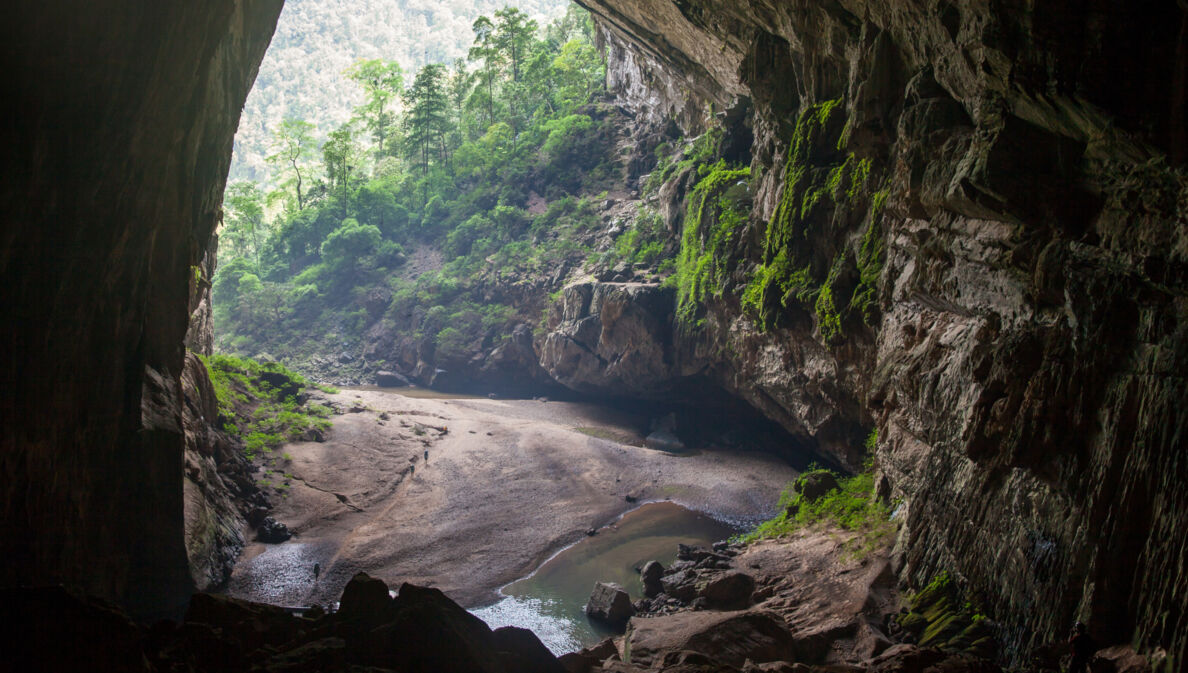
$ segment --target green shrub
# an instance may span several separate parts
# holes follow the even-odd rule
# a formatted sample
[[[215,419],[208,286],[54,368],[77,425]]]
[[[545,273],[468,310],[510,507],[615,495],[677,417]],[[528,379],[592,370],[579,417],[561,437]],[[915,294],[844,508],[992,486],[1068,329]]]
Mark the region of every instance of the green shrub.
[[[759,525],[748,533],[736,536],[736,540],[747,543],[762,539],[778,538],[809,527],[825,525],[837,527],[860,534],[850,545],[850,552],[862,554],[888,542],[896,529],[896,524],[890,520],[889,508],[880,502],[875,494],[873,473],[868,471],[849,477],[837,477],[839,487],[812,501],[806,499],[800,492],[800,486],[815,472],[827,472],[827,470],[812,470],[801,475],[783,491],[778,502],[781,513]]]

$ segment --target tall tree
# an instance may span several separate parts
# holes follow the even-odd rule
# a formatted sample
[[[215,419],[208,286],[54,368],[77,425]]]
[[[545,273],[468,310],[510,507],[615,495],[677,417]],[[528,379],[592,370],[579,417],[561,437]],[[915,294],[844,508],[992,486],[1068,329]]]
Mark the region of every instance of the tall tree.
[[[410,158],[420,164],[423,172],[427,172],[431,158],[435,153],[440,161],[446,161],[446,136],[450,129],[450,107],[446,89],[446,70],[442,64],[428,64],[419,69],[413,84],[404,94],[407,108],[404,120],[406,152]]]
[[[535,20],[517,8],[507,7],[495,12],[496,25],[495,45],[504,54],[511,69],[511,82],[520,82],[523,62],[535,38],[538,26]]]
[[[471,25],[475,35],[475,41],[468,54],[469,60],[482,62],[479,70],[480,86],[476,89],[476,93],[481,92],[484,98],[483,104],[487,112],[486,127],[494,123],[495,83],[499,75],[500,67],[502,63],[502,55],[497,38],[496,29],[489,17],[481,16]]]
[[[267,157],[267,161],[278,169],[279,173],[284,176],[280,185],[282,189],[290,186],[294,187],[296,208],[299,212],[307,206],[304,185],[311,172],[309,162],[313,155],[316,145],[313,135],[314,125],[304,120],[288,118],[283,120],[274,132],[271,147],[273,153]]]
[[[346,75],[362,87],[366,95],[366,102],[355,109],[356,116],[363,120],[376,143],[376,156],[377,160],[384,156],[384,147],[388,129],[392,126],[395,116],[395,103],[403,88],[403,71],[397,62],[376,59],[358,61],[346,71]]]

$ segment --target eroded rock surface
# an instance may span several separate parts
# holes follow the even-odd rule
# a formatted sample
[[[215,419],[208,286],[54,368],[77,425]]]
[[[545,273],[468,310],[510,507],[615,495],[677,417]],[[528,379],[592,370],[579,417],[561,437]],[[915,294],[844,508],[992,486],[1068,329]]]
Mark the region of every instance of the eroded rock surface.
[[[857,467],[865,432],[877,426],[882,493],[904,501],[903,576],[919,587],[943,570],[953,570],[1005,627],[1009,656],[1021,662],[1033,646],[1061,639],[1076,617],[1114,640],[1188,653],[1188,584],[1184,570],[1188,506],[1178,486],[1188,478],[1188,465],[1177,457],[1183,438],[1188,313],[1183,298],[1188,287],[1188,181],[1175,166],[1185,158],[1186,9],[1180,4],[1106,2],[1087,9],[1073,3],[930,3],[919,0],[816,2],[582,0],[598,17],[611,61],[609,79],[624,104],[638,115],[672,118],[694,133],[713,123],[704,110],[749,110],[752,219],[726,252],[726,286],[705,300],[699,329],[676,333],[675,367],[704,373],[839,462]],[[803,275],[745,297],[757,272],[780,273],[780,261]]]

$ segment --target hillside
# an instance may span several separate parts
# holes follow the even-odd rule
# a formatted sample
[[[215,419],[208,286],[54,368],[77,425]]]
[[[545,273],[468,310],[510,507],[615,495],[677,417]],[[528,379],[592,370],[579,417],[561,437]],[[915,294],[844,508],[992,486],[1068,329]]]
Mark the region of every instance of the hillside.
[[[490,14],[512,3],[542,25],[563,15],[570,2],[566,0],[525,0],[509,3],[504,0],[487,0],[430,2],[426,0],[288,0],[284,5],[278,25],[246,103],[237,133],[229,180],[250,180],[269,183],[270,170],[265,161],[272,129],[286,118],[302,118],[316,125],[319,139],[348,120],[354,107],[362,102],[363,94],[355,84],[341,75],[359,59],[385,59],[395,61],[409,74],[427,63],[451,63],[454,59],[465,57],[472,41],[472,23],[478,16]]]

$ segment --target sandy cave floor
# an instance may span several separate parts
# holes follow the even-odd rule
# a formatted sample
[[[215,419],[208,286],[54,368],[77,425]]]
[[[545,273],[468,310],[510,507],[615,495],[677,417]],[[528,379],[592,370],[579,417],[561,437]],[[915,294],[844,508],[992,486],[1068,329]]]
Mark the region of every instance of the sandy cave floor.
[[[599,428],[601,435],[639,438],[625,415],[596,405],[555,401],[417,398],[379,390],[347,390],[328,397],[342,408],[364,408],[335,418],[326,442],[293,443],[277,451],[292,458],[279,469],[290,476],[287,496],[274,495],[275,517],[296,533],[290,541],[277,545],[249,542],[234,570],[227,592],[233,596],[283,605],[326,604],[336,600],[351,576],[362,570],[395,587],[404,582],[438,587],[466,607],[496,600],[498,587],[528,574],[551,555],[638,505],[625,500],[629,494],[640,502],[666,499],[728,519],[753,520],[772,514],[780,491],[797,473],[770,453],[708,450],[677,455],[588,436],[576,428]],[[321,579],[313,581],[314,563],[321,564]]]

